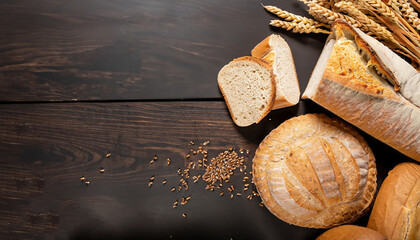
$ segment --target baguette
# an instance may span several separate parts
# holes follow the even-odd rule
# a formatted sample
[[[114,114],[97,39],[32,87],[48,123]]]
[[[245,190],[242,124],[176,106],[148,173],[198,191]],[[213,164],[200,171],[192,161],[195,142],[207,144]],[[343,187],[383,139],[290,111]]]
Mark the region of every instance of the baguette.
[[[276,83],[276,89],[275,98],[272,110],[295,105],[299,102],[300,95],[300,91],[292,53],[286,41],[278,35],[272,34],[265,39],[256,46],[254,48],[251,52],[252,56],[262,59],[269,62],[272,65],[274,78]]]
[[[418,85],[420,80],[412,72],[411,66],[402,64],[397,71],[396,64],[391,64],[382,58],[396,59],[393,52],[385,50],[387,48],[377,43],[372,39],[365,41],[366,37],[342,20],[338,20],[333,23],[333,33],[328,39],[314,70],[302,98],[309,98],[349,122],[376,138],[415,160],[420,161],[420,108],[414,104],[419,102],[418,95],[419,89],[409,89]],[[404,90],[407,99],[397,91]],[[407,75],[400,73],[402,71],[411,72]]]
[[[241,57],[236,59],[235,59],[221,69],[218,75],[218,84],[232,118],[236,125],[243,127],[259,122],[271,111],[274,101],[276,88],[270,64],[263,60],[253,57]]]

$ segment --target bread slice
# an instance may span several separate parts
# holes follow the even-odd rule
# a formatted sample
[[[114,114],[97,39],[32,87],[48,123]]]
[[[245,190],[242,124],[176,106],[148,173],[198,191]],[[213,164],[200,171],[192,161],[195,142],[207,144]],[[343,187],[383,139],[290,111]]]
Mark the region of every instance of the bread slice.
[[[270,65],[266,62],[258,58],[245,56],[235,59],[221,69],[218,75],[218,84],[233,120],[238,126],[244,127],[259,122],[269,113],[273,106],[276,88]]]
[[[268,61],[272,65],[274,77],[276,84],[276,94],[272,110],[294,105],[298,103],[300,98],[300,91],[292,53],[286,41],[278,35],[273,35],[269,36],[257,45],[251,52],[252,56]]]
[[[376,45],[375,50],[364,39],[361,34],[343,20],[333,22],[333,33],[328,40],[313,72],[303,97],[311,99],[369,134],[415,160],[420,161],[420,109],[396,90],[418,85],[417,80],[410,75],[399,74],[399,71],[412,72],[409,65],[401,65],[396,75],[394,66],[389,68],[380,56],[394,58],[395,56],[389,57],[394,52],[388,52],[385,46]],[[406,89],[406,94],[414,90]],[[377,41],[373,39],[369,41]]]
[[[378,194],[368,223],[368,227],[381,233],[389,240],[400,240],[398,239],[413,240],[420,239],[420,165],[413,163],[406,162],[398,165],[389,172],[380,189]]]

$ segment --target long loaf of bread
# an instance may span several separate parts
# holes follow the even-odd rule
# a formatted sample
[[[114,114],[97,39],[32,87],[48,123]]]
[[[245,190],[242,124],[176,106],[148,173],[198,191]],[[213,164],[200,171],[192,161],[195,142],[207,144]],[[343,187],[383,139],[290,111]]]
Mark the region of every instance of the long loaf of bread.
[[[333,23],[333,33],[329,38],[319,59],[302,98],[309,98],[324,107],[376,138],[415,160],[420,161],[420,102],[420,78],[416,70],[409,65],[402,63],[400,57],[375,40],[354,29],[343,20],[339,20]]]

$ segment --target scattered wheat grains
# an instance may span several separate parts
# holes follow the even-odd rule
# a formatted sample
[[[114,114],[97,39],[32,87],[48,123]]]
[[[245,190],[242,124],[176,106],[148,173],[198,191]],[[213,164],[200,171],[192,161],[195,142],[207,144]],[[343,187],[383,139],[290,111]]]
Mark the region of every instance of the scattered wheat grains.
[[[102,166],[99,170],[100,173],[104,173],[105,171],[105,170]]]
[[[109,158],[111,155],[111,153],[107,153],[106,156],[106,158]]]
[[[236,169],[239,168],[239,171],[245,175],[247,175],[245,163],[244,156],[240,156],[235,151],[234,147],[229,147],[228,151],[221,152],[217,157],[213,158],[210,161],[207,159],[208,155],[208,151],[202,147],[207,146],[211,141],[204,141],[196,150],[192,149],[184,157],[190,161],[184,170],[178,168],[177,172],[181,177],[178,186],[178,191],[181,191],[183,185],[187,191],[189,189],[187,179],[189,179],[191,169],[195,169],[196,165],[194,161],[191,157],[191,153],[193,155],[202,154],[203,158],[197,160],[198,167],[205,170],[203,175],[199,174],[198,176],[191,176],[195,184],[200,178],[207,183],[205,190],[214,191],[215,188],[222,189],[223,187],[223,182],[229,183],[231,177]],[[249,182],[248,184],[249,177],[244,176],[243,180],[245,192],[249,189]],[[232,184],[228,189],[230,193],[230,198],[234,199],[234,187]],[[191,198],[191,196],[187,197],[188,198],[182,197],[180,205],[185,205]],[[260,196],[254,190],[252,194],[248,195],[247,199],[251,200],[256,196]],[[249,150],[239,149],[240,154],[249,154]],[[179,203],[177,199],[173,204],[173,208],[177,207]],[[154,176],[152,176],[149,183],[149,187],[153,184]],[[157,155],[155,155],[150,163],[154,163],[157,159]],[[170,192],[175,192],[177,188],[172,187]],[[170,158],[167,158],[167,164],[168,166],[171,162]],[[190,145],[196,145],[194,141],[190,141]],[[220,196],[224,195],[224,191],[220,191]],[[237,191],[236,195],[241,196],[242,194]],[[219,182],[217,187],[214,185],[218,180]],[[166,179],[161,183],[165,184],[167,183]],[[183,213],[182,216],[185,218],[187,214]]]

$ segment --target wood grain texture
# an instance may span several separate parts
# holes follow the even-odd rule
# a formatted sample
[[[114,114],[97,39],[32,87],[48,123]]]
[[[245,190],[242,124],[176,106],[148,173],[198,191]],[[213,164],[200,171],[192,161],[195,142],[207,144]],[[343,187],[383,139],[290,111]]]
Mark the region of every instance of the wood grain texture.
[[[271,33],[279,33],[289,42],[297,63],[297,71],[304,89],[321,50],[326,36],[310,35],[304,37],[268,27],[269,20],[275,17],[264,11],[259,1],[249,0],[222,1],[164,0],[160,1],[144,0],[77,0],[71,1],[39,0],[7,1],[0,1],[0,101],[62,101],[85,100],[222,98],[216,83],[217,74],[221,67],[234,58],[250,54],[251,49]],[[264,4],[275,4],[289,11],[301,14],[306,14],[303,5],[294,0],[285,1],[269,1]]]
[[[191,149],[190,140],[200,143],[209,140],[209,157],[214,157],[231,146],[251,150],[245,163],[250,167],[252,157],[260,141],[273,129],[287,119],[300,114],[313,111],[322,112],[308,100],[294,107],[273,111],[260,124],[245,128],[235,127],[228,114],[225,104],[220,102],[75,103],[17,104],[0,104],[0,111],[0,198],[0,235],[2,239],[168,239],[171,234],[177,239],[284,239],[313,239],[323,231],[291,226],[274,217],[264,208],[259,207],[257,198],[249,202],[244,191],[242,197],[219,197],[219,191],[209,192],[203,182],[191,183],[188,191],[171,193],[170,188],[179,184],[177,169],[185,166],[185,154]],[[379,186],[389,170],[398,163],[407,159],[397,152],[372,138],[366,137],[377,159]],[[191,202],[172,210],[172,203],[183,196],[192,196]],[[230,182],[240,190],[243,176],[238,171]],[[87,187],[79,179],[83,175],[91,181]],[[147,185],[152,174],[156,182],[149,189]],[[149,163],[156,153],[158,160],[153,164]],[[167,157],[172,159],[170,166],[165,166]],[[105,167],[105,173],[99,174],[99,167]],[[366,225],[367,217],[357,223]],[[187,218],[182,218],[181,213],[187,213]],[[160,183],[167,178],[166,186]]]

